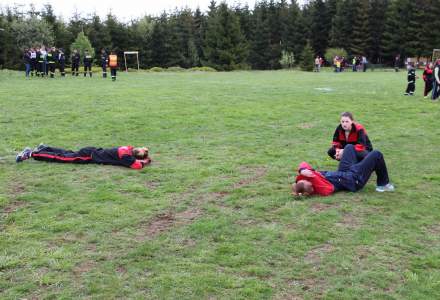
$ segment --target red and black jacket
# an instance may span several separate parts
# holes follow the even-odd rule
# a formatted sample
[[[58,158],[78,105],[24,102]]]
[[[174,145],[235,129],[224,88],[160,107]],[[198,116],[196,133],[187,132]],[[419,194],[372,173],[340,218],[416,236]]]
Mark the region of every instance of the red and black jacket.
[[[111,148],[105,149],[99,148],[92,152],[91,156],[93,162],[100,164],[119,165],[127,167],[134,169],[141,169],[152,161],[150,159],[144,160],[139,160],[134,157],[132,153],[134,148],[131,146],[121,146],[123,147]]]
[[[429,68],[429,66],[426,66],[423,73],[423,79],[425,82],[429,81],[427,82],[433,81],[434,78],[433,69]]]
[[[351,130],[347,138],[346,139],[345,131],[340,124],[336,129],[333,138],[332,146],[336,149],[343,149],[348,144],[352,144],[357,152],[371,152],[373,149],[371,142],[364,127],[360,124],[356,123],[353,123]]]

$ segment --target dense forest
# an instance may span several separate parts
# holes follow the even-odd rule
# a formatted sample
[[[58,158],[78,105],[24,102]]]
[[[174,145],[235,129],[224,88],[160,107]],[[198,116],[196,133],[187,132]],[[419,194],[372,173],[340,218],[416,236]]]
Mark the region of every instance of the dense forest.
[[[305,46],[309,44],[315,55],[323,56],[328,48],[343,48],[349,56],[364,55],[373,63],[392,64],[395,56],[407,57],[430,56],[434,48],[440,48],[440,0],[311,0],[301,6],[295,1],[277,0],[256,2],[253,8],[246,5],[229,6],[225,3],[212,1],[206,12],[186,8],[163,14],[157,17],[149,15],[127,22],[120,22],[115,14],[109,13],[104,20],[95,14],[86,16],[75,14],[68,20],[57,18],[51,5],[45,5],[41,12],[30,6],[26,12],[16,7],[4,7],[0,12],[0,68],[16,69],[22,67],[22,52],[24,48],[43,44],[63,49],[69,58],[71,45],[82,31],[89,40],[97,56],[101,49],[121,51],[139,50],[141,68],[179,66],[185,68],[200,66],[209,66],[221,70],[248,69],[276,69],[301,63]]]

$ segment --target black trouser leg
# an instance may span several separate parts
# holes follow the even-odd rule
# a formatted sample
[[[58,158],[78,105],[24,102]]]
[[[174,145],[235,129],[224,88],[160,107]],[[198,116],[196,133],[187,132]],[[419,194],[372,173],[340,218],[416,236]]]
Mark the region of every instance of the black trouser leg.
[[[32,159],[50,162],[71,163],[90,163],[92,160],[92,153],[97,149],[93,147],[89,147],[83,148],[76,152],[59,148],[51,147],[45,147],[36,152],[32,153]]]
[[[107,76],[107,70],[106,65],[103,65],[102,68],[102,72],[103,78],[106,78]]]
[[[406,93],[411,94],[413,94],[415,90],[415,83],[411,82],[409,82],[406,90]]]
[[[117,80],[116,79],[116,72],[117,72],[116,68],[111,68],[111,76],[113,81]]]
[[[383,156],[380,151],[374,150],[367,155],[362,161],[352,166],[351,169],[358,177],[361,183],[360,189],[367,183],[373,171],[375,171],[377,176],[377,186],[383,186],[389,183],[389,179],[386,164]]]
[[[433,85],[432,81],[427,80],[425,83],[424,96],[426,97],[431,91],[433,87]]]
[[[353,145],[349,144],[345,146],[340,163],[339,161],[338,171],[344,172],[349,171],[352,166],[358,162],[358,160],[356,152]]]

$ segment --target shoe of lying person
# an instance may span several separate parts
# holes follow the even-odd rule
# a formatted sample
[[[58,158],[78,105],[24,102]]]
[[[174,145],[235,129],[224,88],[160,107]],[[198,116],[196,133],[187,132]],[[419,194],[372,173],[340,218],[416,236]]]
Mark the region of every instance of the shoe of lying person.
[[[377,186],[376,189],[377,192],[393,192],[395,190],[394,186],[390,183],[387,184],[383,186]]]
[[[32,152],[31,148],[27,147],[25,149],[16,156],[16,161],[17,163],[21,162],[30,158],[32,154]]]

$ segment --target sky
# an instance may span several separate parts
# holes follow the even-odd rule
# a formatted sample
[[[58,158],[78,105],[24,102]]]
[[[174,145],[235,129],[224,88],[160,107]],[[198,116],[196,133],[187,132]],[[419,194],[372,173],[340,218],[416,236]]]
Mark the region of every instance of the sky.
[[[159,16],[164,10],[168,12],[173,11],[176,7],[181,8],[188,7],[194,10],[198,7],[203,11],[207,10],[210,0],[120,0],[24,0],[1,0],[0,4],[0,8],[11,7],[15,5],[19,5],[21,10],[28,11],[30,3],[34,4],[35,8],[39,10],[46,4],[51,4],[54,10],[56,16],[60,16],[65,20],[69,20],[75,11],[84,16],[95,13],[103,18],[111,11],[113,15],[117,16],[120,21],[127,21],[141,17],[145,15]],[[226,0],[227,5],[243,4],[247,3],[250,8],[254,8],[255,0]],[[217,3],[221,2],[218,0]]]

